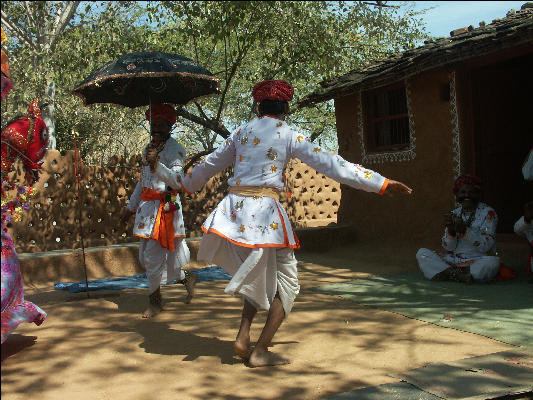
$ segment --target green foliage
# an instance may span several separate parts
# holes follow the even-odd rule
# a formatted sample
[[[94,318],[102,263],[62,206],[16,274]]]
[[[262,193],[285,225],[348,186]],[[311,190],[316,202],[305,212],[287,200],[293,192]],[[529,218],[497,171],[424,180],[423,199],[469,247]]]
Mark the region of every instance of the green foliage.
[[[18,38],[4,26],[9,38],[8,45],[14,88],[8,95],[8,104],[2,107],[3,120],[23,111],[35,96],[43,96],[48,79],[56,82],[56,113],[57,149],[70,150],[74,140],[81,140],[83,157],[90,162],[104,162],[114,154],[129,155],[139,153],[148,138],[146,128],[140,125],[144,110],[132,110],[113,105],[85,107],[79,99],[72,95],[71,90],[96,68],[126,53],[148,49],[181,54],[198,62],[220,78],[222,93],[185,106],[175,131],[190,153],[213,149],[230,131],[254,116],[251,90],[254,84],[264,79],[285,79],[295,86],[295,101],[316,89],[319,82],[357,68],[391,53],[412,47],[425,36],[420,16],[412,12],[401,15],[396,8],[377,8],[362,2],[298,1],[232,1],[120,2],[81,2],[74,16],[58,37],[53,51],[32,48]],[[312,108],[294,110],[288,121],[329,149],[336,150],[335,120],[332,102],[327,102]],[[11,22],[29,34],[39,37],[38,24],[30,22],[23,2],[3,2],[2,8]],[[55,13],[65,2],[28,2],[34,15],[45,27],[53,22]]]

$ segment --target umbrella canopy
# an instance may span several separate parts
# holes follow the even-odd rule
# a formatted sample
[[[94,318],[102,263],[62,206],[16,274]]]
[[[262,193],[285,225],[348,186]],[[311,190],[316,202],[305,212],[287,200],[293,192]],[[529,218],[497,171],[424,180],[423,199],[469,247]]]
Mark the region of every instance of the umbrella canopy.
[[[85,105],[97,103],[112,103],[133,108],[158,103],[167,103],[184,105],[197,98],[220,92],[218,79],[207,70],[190,59],[180,55],[160,52],[154,52],[139,52],[129,53],[100,67],[84,80],[74,89],[73,93],[81,97]]]

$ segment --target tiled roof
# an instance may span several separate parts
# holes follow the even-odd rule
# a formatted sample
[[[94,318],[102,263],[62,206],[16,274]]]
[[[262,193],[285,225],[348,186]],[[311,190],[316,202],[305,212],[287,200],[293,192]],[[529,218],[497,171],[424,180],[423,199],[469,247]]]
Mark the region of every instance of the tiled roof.
[[[361,89],[369,89],[394,83],[405,78],[434,68],[453,64],[464,60],[489,54],[496,51],[528,43],[533,44],[533,3],[525,3],[519,11],[510,10],[506,17],[493,20],[491,24],[480,23],[478,28],[470,27],[457,29],[451,32],[449,37],[426,41],[424,46],[398,53],[360,69],[351,71],[341,76],[321,82],[320,88],[298,101],[298,107],[309,107],[321,102],[351,94]]]

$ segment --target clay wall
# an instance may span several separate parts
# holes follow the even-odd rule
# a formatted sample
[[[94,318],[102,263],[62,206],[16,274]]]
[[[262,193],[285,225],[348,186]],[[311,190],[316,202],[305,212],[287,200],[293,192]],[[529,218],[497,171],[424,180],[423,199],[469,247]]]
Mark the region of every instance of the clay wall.
[[[21,221],[13,223],[9,229],[19,253],[38,252],[65,249],[76,249],[81,247],[80,218],[85,248],[139,241],[132,235],[133,217],[125,227],[120,224],[120,217],[139,178],[140,156],[126,160],[115,156],[107,167],[82,165],[80,180],[80,202],[78,207],[74,152],[69,152],[63,157],[57,150],[49,150],[42,168],[40,179],[35,186],[37,192],[31,201],[31,209],[24,213]],[[340,185],[297,160],[292,160],[287,167],[287,186],[293,197],[282,196],[281,201],[295,227],[322,226],[337,222],[337,211],[340,201]],[[182,196],[183,211],[188,237],[201,236],[201,224],[227,192],[227,179],[231,171],[227,170],[212,178],[202,190],[193,196]],[[21,163],[15,163],[15,169],[10,175],[12,179],[24,176]]]
[[[454,138],[458,135],[454,115],[455,100],[446,95],[447,90],[453,89],[452,75],[448,71],[442,70],[408,78],[408,101],[410,112],[410,122],[414,146],[411,158],[400,161],[381,159],[365,163],[361,146],[359,112],[359,93],[335,100],[335,104],[339,145],[339,154],[351,162],[359,163],[389,178],[401,181],[413,188],[414,192],[411,196],[394,195],[394,197],[382,196],[355,190],[342,185],[342,197],[339,211],[338,224],[354,225],[360,240],[369,239],[398,240],[416,243],[423,247],[439,247],[442,231],[443,214],[454,208],[454,199],[451,190],[457,164],[454,151]]]

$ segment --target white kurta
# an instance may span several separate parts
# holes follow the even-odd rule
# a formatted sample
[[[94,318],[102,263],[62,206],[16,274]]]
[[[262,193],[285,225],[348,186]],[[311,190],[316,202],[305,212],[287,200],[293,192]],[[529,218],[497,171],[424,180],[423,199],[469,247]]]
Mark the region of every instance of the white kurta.
[[[150,285],[150,293],[158,288],[161,283],[165,284],[177,279],[185,279],[181,267],[189,262],[190,258],[189,250],[185,241],[185,229],[179,196],[176,196],[176,203],[180,206],[174,213],[173,222],[175,237],[175,250],[172,252],[164,248],[155,240],[151,239],[159,207],[159,200],[151,201],[145,201],[141,199],[142,188],[145,187],[160,192],[166,192],[178,189],[180,185],[180,178],[183,173],[183,167],[186,155],[184,148],[173,138],[169,138],[159,153],[159,161],[153,174],[148,165],[142,167],[140,179],[127,205],[128,210],[136,212],[133,234],[141,238],[141,243],[139,249],[139,258],[141,263],[146,270]],[[143,156],[144,163],[147,148],[144,149]]]
[[[525,222],[523,215],[514,225],[514,232],[519,235],[525,237],[529,243],[530,246],[533,247],[533,219],[529,224]],[[533,272],[533,256],[530,259],[530,264],[531,272]]]
[[[499,257],[487,255],[495,247],[495,236],[498,219],[494,210],[485,204],[480,202],[470,225],[463,236],[451,236],[446,228],[441,242],[446,253],[437,253],[423,248],[419,250],[416,256],[424,276],[429,279],[438,273],[443,271],[452,265],[459,266],[470,266],[470,272],[475,281],[488,281],[497,275],[499,268]],[[461,216],[462,205],[451,212],[456,216]],[[468,219],[467,215],[462,215],[462,219],[466,223]]]
[[[197,258],[210,262],[219,259],[219,265],[235,276],[225,290],[229,293],[239,293],[261,308],[268,309],[275,294],[279,290],[286,314],[289,312],[298,289],[295,258],[290,252],[276,255],[275,250],[300,248],[286,212],[278,200],[263,196],[246,196],[230,193],[221,201],[201,227],[205,233]],[[234,163],[234,174],[227,182],[232,187],[247,186],[272,188],[282,191],[284,187],[284,172],[290,159],[297,158],[334,180],[368,192],[383,193],[389,180],[373,171],[347,161],[337,155],[333,155],[307,140],[303,135],[292,129],[283,121],[267,116],[250,121],[241,126],[215,151],[183,178],[182,185],[186,192],[197,191],[214,175]],[[247,283],[256,274],[267,274],[259,286],[256,281]],[[241,248],[235,249],[227,245],[226,241]],[[280,263],[285,266],[284,272],[280,272]],[[263,249],[259,253],[251,249]],[[282,279],[281,275],[291,276]]]

